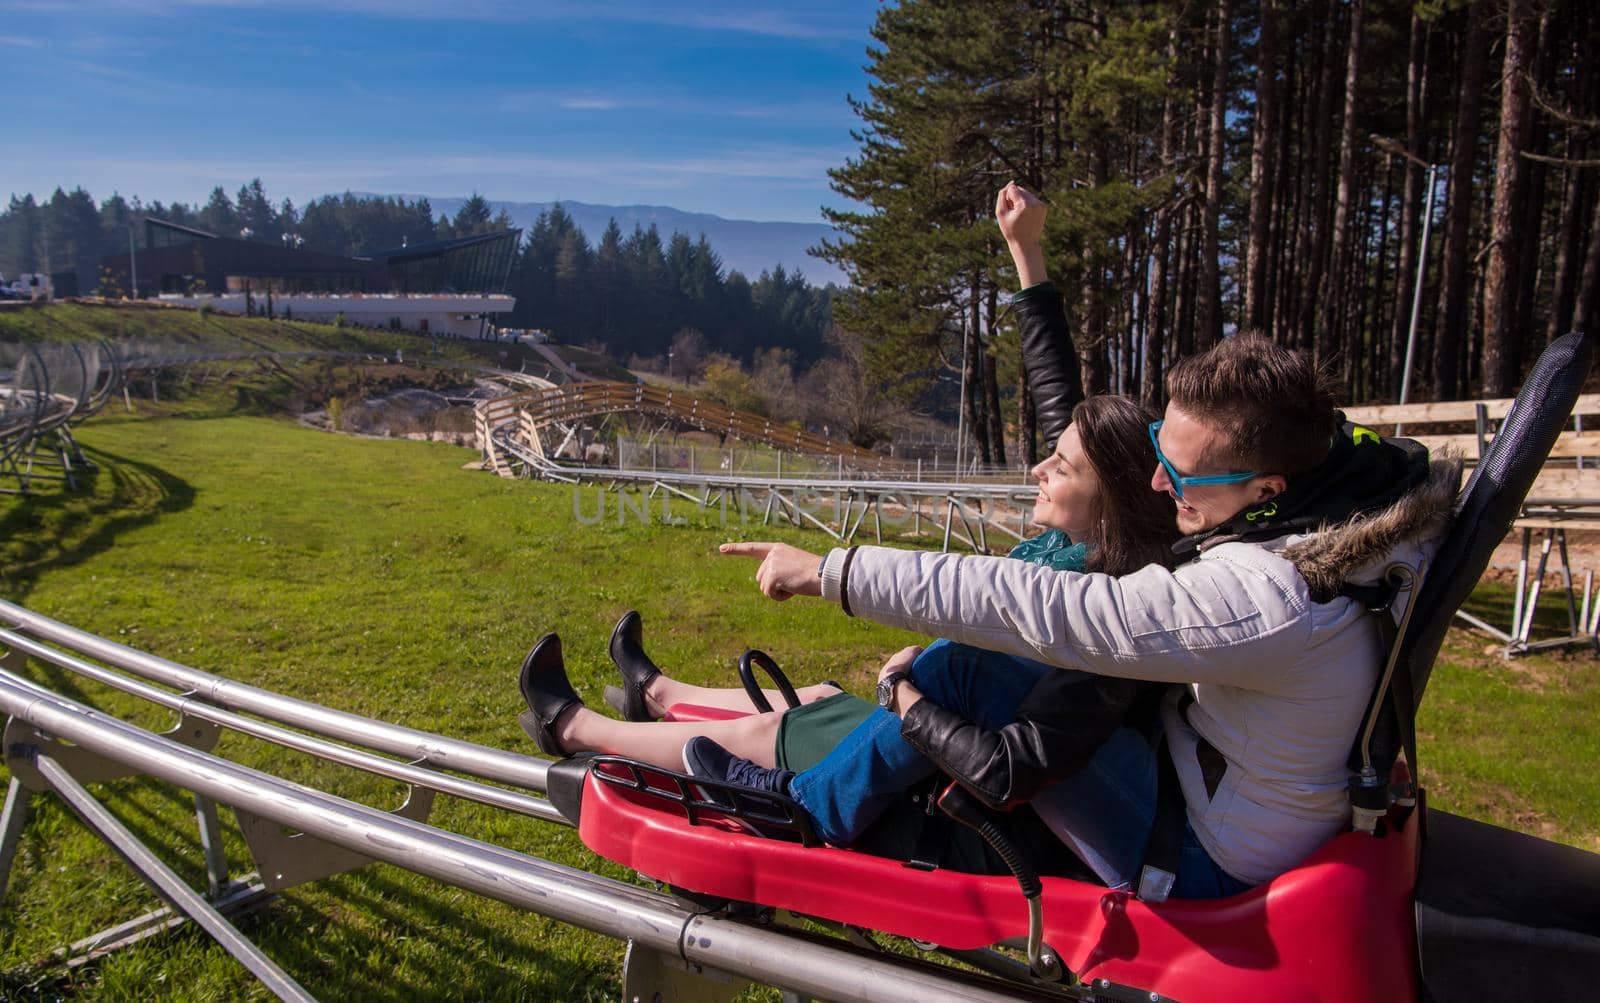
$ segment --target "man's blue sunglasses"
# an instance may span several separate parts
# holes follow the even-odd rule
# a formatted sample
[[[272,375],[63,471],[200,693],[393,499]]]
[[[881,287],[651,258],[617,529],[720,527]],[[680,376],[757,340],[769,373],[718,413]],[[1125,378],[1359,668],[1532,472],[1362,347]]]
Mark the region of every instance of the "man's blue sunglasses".
[[[1172,485],[1173,492],[1179,499],[1183,498],[1185,486],[1199,486],[1240,483],[1257,476],[1257,471],[1248,471],[1226,474],[1187,477],[1180,475],[1175,467],[1163,454],[1157,438],[1158,431],[1164,423],[1159,420],[1150,423],[1148,427],[1150,438],[1158,460],[1165,470]]]

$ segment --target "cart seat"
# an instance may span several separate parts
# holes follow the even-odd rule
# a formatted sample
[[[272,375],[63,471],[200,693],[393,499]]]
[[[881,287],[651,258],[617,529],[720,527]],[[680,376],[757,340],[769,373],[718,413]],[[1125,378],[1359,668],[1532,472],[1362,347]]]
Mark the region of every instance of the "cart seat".
[[[1417,825],[1407,813],[1396,812],[1383,838],[1352,832],[1336,837],[1294,870],[1230,899],[1146,904],[1124,892],[1062,878],[1044,878],[1045,939],[1070,970],[1085,980],[1103,978],[1188,1003],[1227,999],[1326,1000],[1415,999],[1413,893],[1417,876]],[[682,805],[649,792],[595,778],[594,772],[646,772],[650,786],[671,787],[684,778],[632,764],[625,771],[601,759],[584,776],[577,830],[586,846],[607,859],[685,891],[777,908],[963,950],[1026,937],[1028,909],[1013,877],[913,869],[894,860],[827,846],[812,846],[749,835],[736,822],[699,811],[693,825]]]

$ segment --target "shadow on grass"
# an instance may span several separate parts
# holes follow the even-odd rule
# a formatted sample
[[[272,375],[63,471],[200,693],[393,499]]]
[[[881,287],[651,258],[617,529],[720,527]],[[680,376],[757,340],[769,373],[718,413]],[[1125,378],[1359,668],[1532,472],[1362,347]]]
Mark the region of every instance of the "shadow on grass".
[[[84,450],[97,468],[84,476],[81,488],[75,492],[64,491],[21,498],[0,519],[0,591],[15,602],[22,602],[43,573],[80,564],[108,550],[122,533],[150,523],[163,515],[183,511],[191,506],[196,495],[191,484],[163,469],[103,451],[88,449]]]
[[[376,1003],[407,1003],[417,999],[451,998],[523,1000],[596,1000],[616,998],[617,974],[609,961],[583,964],[477,920],[464,910],[474,907],[472,898],[451,904],[385,876],[382,869],[367,869],[318,881],[322,893],[337,900],[331,913],[314,900],[291,892],[258,911],[236,918],[233,924],[311,992],[322,998],[362,999]],[[47,957],[0,974],[0,999],[53,1001],[94,987],[98,962],[69,973],[53,969]],[[165,950],[183,941],[204,942],[206,935],[190,922],[137,949]],[[433,950],[416,950],[407,941],[432,940]],[[507,967],[499,959],[517,958],[516,970]]]
[[[376,924],[376,930],[346,928],[344,933],[360,962],[342,967],[325,989],[329,994],[399,1003],[440,992],[443,986],[476,998],[553,999],[571,1000],[615,998],[615,973],[608,965],[578,963],[568,954],[546,951],[470,915],[476,900],[442,901],[447,887],[436,884],[420,890],[396,879],[393,870],[382,866],[329,879],[329,892],[336,892],[343,907],[364,915]],[[406,979],[398,979],[392,966],[396,937],[435,939],[439,960],[430,962],[418,952],[406,952]],[[532,977],[510,973],[494,959],[515,957]],[[463,941],[471,947],[458,950]]]

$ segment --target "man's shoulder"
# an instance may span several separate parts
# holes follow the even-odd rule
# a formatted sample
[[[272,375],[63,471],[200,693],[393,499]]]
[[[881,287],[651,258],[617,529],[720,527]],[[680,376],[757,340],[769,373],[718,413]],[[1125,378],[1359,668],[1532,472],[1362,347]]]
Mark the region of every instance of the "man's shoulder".
[[[1306,583],[1292,562],[1283,555],[1279,541],[1255,542],[1229,541],[1207,548],[1197,559],[1180,566],[1173,574],[1181,580],[1207,580],[1218,583],[1232,582],[1254,595],[1276,595],[1298,612],[1310,605]]]

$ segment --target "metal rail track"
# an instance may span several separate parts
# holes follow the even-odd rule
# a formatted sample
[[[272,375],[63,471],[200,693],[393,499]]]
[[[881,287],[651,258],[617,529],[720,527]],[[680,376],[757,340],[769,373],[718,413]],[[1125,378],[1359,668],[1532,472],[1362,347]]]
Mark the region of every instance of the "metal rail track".
[[[0,711],[10,716],[3,739],[11,780],[0,825],[0,897],[25,828],[32,798],[49,791],[59,796],[171,905],[84,942],[101,951],[160,933],[187,915],[284,1000],[311,999],[304,987],[264,955],[227,918],[244,907],[258,907],[275,891],[378,860],[629,943],[623,974],[625,998],[722,1001],[751,980],[782,987],[790,1000],[906,1001],[1046,998],[1026,986],[985,978],[783,925],[766,925],[713,914],[671,896],[543,860],[428,825],[425,820],[434,790],[561,822],[543,798],[546,762],[337,710],[235,682],[119,644],[0,600]],[[99,804],[85,784],[137,773],[194,792],[209,878],[208,894],[190,889]],[[374,809],[216,757],[209,750],[220,727],[414,785],[411,800],[395,813]],[[37,685],[23,674],[28,661],[37,660],[180,712],[178,727],[163,736],[146,731]],[[218,804],[233,807],[262,874],[251,881],[230,881],[220,851]],[[401,757],[401,762],[338,743],[345,742]],[[528,795],[484,782],[492,780],[534,792]]]

